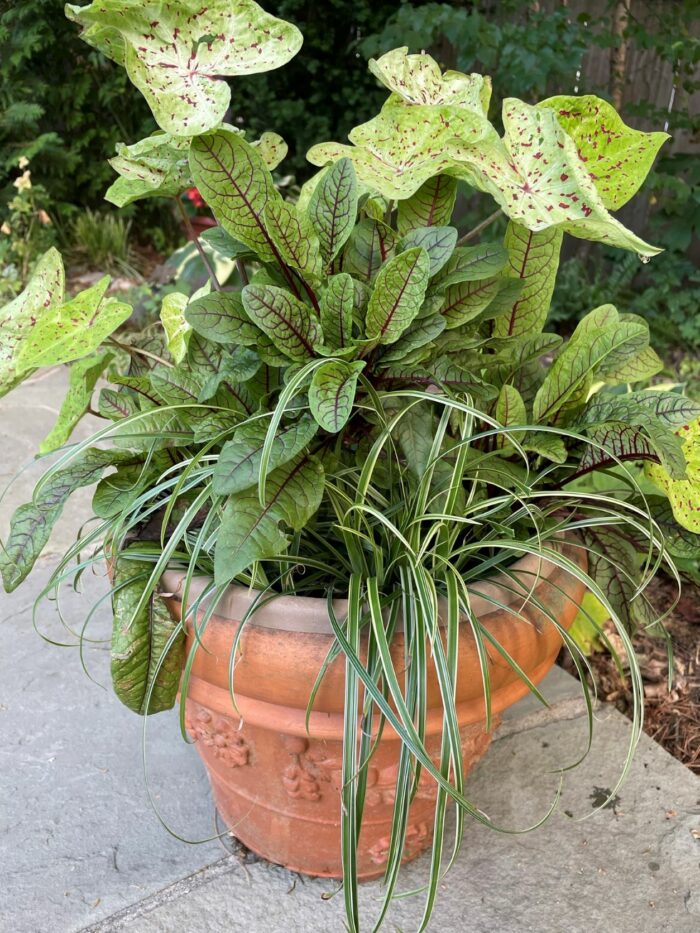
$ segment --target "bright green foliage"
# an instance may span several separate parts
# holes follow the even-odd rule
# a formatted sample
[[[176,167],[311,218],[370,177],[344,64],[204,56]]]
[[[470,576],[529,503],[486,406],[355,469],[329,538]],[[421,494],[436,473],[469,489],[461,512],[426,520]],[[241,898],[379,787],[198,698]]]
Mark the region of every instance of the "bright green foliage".
[[[43,256],[25,290],[0,311],[0,329],[2,336],[0,343],[0,395],[7,394],[26,374],[26,367],[18,367],[18,359],[37,326],[44,320],[46,316],[62,304],[64,289],[64,273],[62,260],[57,250],[51,249]]]
[[[180,363],[186,354],[188,337],[191,326],[185,318],[185,312],[188,302],[188,296],[178,292],[172,292],[164,297],[161,307],[160,319],[166,334],[168,350],[176,363]]]
[[[355,224],[357,208],[357,182],[351,161],[347,159],[340,159],[322,176],[312,194],[308,206],[308,214],[319,238],[322,252],[326,262],[332,261],[347,240]]]
[[[212,0],[205,7],[197,0],[183,0],[167,5],[149,0],[97,0],[86,7],[67,5],[67,15],[83,27],[82,38],[119,64],[124,65],[131,80],[146,98],[156,120],[163,130],[177,136],[193,136],[207,132],[221,122],[231,99],[230,88],[222,77],[264,72],[281,66],[298,52],[303,40],[297,28],[267,14],[252,0],[236,0],[235,5],[225,0]]]
[[[97,349],[108,336],[130,317],[132,310],[130,305],[105,296],[110,279],[107,275],[98,283],[64,304],[53,308],[39,320],[23,343],[17,359],[17,372],[21,374],[41,366],[49,366],[74,360],[87,355]]]
[[[397,226],[399,234],[404,235],[414,228],[448,224],[451,219],[455,203],[457,190],[457,183],[455,179],[447,175],[436,175],[429,179],[410,198],[399,201],[397,215]]]
[[[109,351],[99,350],[73,363],[70,367],[68,391],[63,400],[55,425],[40,445],[39,452],[45,454],[57,449],[68,441],[74,428],[89,408],[96,384],[113,358],[113,354]]]
[[[650,479],[666,493],[676,522],[684,528],[696,534],[700,534],[700,418],[696,417],[691,421],[677,428],[677,433],[683,444],[683,453],[686,463],[686,478],[674,479],[663,466],[652,463],[645,464],[645,472]]]
[[[248,285],[243,291],[243,305],[250,319],[270,338],[277,349],[293,360],[304,360],[314,356],[315,349],[323,343],[323,336],[319,325],[307,305],[283,289],[275,286]]]
[[[173,707],[176,698],[184,655],[185,635],[178,622],[173,619],[164,601],[152,592],[142,604],[147,581],[153,568],[151,562],[130,559],[126,550],[117,559],[114,570],[114,590],[112,596],[113,624],[111,652],[111,672],[113,687],[118,698],[130,709],[142,715],[156,713]]]
[[[164,132],[158,132],[130,146],[123,143],[117,143],[117,155],[108,162],[120,176],[105,193],[105,199],[120,208],[145,197],[179,196],[191,182],[188,160],[189,140],[176,137]]]

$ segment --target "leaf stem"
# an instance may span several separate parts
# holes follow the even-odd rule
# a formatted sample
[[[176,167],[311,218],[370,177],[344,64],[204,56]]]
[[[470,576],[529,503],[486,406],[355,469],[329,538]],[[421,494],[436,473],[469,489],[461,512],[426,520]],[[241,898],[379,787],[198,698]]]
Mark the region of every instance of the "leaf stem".
[[[180,199],[176,197],[173,200],[175,201],[189,239],[193,242],[206,269],[213,287],[217,291],[221,291],[222,287],[217,278],[214,269],[201,244],[193,228],[189,217]]]
[[[485,229],[498,219],[502,215],[502,210],[498,209],[458,240],[456,245],[458,246],[470,241],[476,237]]]
[[[141,348],[122,343],[111,336],[108,340],[119,348],[131,354],[136,354],[144,356],[154,360],[169,368],[174,368],[174,364],[168,361],[154,353]]]

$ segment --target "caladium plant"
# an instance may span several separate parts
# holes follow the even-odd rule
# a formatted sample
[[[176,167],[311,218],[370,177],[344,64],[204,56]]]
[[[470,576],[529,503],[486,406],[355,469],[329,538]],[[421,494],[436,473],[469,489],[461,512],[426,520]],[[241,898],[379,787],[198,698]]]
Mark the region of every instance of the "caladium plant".
[[[532,106],[512,98],[503,102],[503,137],[489,123],[490,80],[446,71],[429,56],[396,49],[369,65],[390,96],[378,116],[349,134],[349,143],[321,142],[308,155],[319,170],[294,199],[284,198],[271,173],[285,155],[285,143],[271,131],[255,142],[224,120],[233,93],[223,78],[278,67],[298,51],[301,41],[297,28],[269,16],[250,0],[154,3],[97,0],[86,7],[67,7],[87,41],[121,64],[148,101],[162,131],[118,150],[108,199],[120,206],[148,196],[174,198],[194,185],[219,222],[199,243],[211,280],[195,294],[168,294],[157,325],[114,337],[131,309],[107,294],[107,280],[71,298],[65,294],[62,262],[54,249],[45,254],[26,290],[0,312],[0,394],[11,390],[40,366],[70,364],[69,394],[41,452],[61,451],[29,501],[14,514],[0,559],[4,587],[11,591],[28,576],[71,492],[93,483],[95,524],[67,553],[53,576],[57,587],[75,558],[79,569],[107,554],[114,571],[113,685],[122,700],[139,713],[153,713],[175,703],[184,651],[182,634],[158,601],[158,581],[169,564],[211,575],[214,597],[235,581],[269,593],[352,594],[350,617],[359,627],[367,593],[391,602],[409,585],[434,600],[404,609],[418,614],[443,595],[467,615],[469,582],[528,551],[563,561],[553,542],[563,530],[576,531],[590,555],[588,582],[622,635],[656,618],[644,591],[657,565],[700,552],[700,407],[674,386],[649,383],[662,369],[645,321],[631,309],[593,308],[567,341],[546,326],[564,236],[595,240],[648,257],[657,252],[610,214],[638,191],[666,135],[633,131],[598,97],[557,97]],[[453,217],[459,188],[491,199],[508,221],[503,241],[461,230]],[[442,816],[460,751],[454,748],[444,764],[425,924],[441,873]],[[92,440],[67,446],[71,431],[90,405],[105,425]],[[394,889],[406,827],[397,816],[383,916]],[[347,640],[338,643],[367,684],[388,675],[380,663],[365,668]],[[350,853],[344,876],[349,927],[359,928]],[[418,618],[433,651],[442,649],[435,619]],[[235,262],[237,271],[225,282],[213,273],[215,256]],[[361,774],[367,765],[348,744],[348,774]],[[427,661],[424,647],[410,661],[420,684]],[[451,684],[444,681],[445,722],[454,714]],[[589,481],[595,470],[609,476],[603,491]],[[412,717],[421,704],[416,693],[406,708]],[[470,618],[482,649],[485,632]],[[408,751],[421,754],[412,730]],[[640,733],[638,708],[630,748]]]

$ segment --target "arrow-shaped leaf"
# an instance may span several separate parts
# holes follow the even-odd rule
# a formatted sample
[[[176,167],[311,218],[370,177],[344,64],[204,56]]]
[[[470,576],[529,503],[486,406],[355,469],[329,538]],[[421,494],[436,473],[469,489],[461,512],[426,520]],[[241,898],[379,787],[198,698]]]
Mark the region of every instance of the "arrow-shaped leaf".
[[[298,532],[307,524],[320,505],[324,488],[324,472],[320,461],[300,453],[296,458],[273,471],[267,478],[265,504],[261,507],[256,487],[231,495],[224,510],[215,551],[215,581],[218,586],[229,582],[259,560],[272,559],[286,553],[289,540],[280,523]]]
[[[360,361],[352,362],[338,361],[330,361],[315,370],[309,392],[309,401],[312,414],[320,426],[331,433],[336,433],[343,428],[351,414],[359,375],[366,363]]]
[[[319,324],[308,307],[284,289],[270,285],[248,285],[242,292],[244,308],[250,318],[270,339],[276,348],[293,360],[303,361],[315,355],[315,347],[323,344],[323,335]]]
[[[427,252],[422,247],[415,247],[396,256],[385,264],[376,277],[374,288],[369,301],[366,317],[366,336],[383,344],[391,343],[398,339],[416,317],[424,300],[429,278],[430,262]]]
[[[91,353],[115,330],[131,316],[132,307],[115,299],[105,297],[110,276],[105,276],[100,282],[79,294],[66,304],[54,308],[39,321],[22,345],[17,362],[17,371],[22,373],[35,368],[73,361]]]
[[[271,201],[281,200],[270,173],[259,152],[244,140],[241,134],[228,130],[220,130],[193,138],[190,150],[190,165],[194,182],[224,229],[255,252],[263,261],[270,262],[276,259],[277,251],[265,225],[264,218],[266,206]]]
[[[308,206],[308,214],[319,238],[322,254],[327,262],[332,262],[350,235],[356,222],[358,195],[356,174],[351,161],[346,158],[340,158],[322,177],[312,194]]]
[[[268,427],[267,421],[257,421],[237,427],[232,439],[224,444],[217,460],[212,480],[212,489],[218,496],[241,492],[258,484],[260,464]],[[268,466],[268,473],[290,461],[308,445],[317,431],[317,423],[307,416],[296,422],[282,426],[276,435],[272,444]]]

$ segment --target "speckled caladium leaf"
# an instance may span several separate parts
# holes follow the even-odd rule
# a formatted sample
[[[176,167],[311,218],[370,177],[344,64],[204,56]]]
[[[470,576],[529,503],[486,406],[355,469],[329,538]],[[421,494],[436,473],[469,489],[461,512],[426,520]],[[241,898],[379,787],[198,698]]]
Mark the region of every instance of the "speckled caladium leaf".
[[[28,374],[27,368],[18,371],[17,360],[22,348],[39,322],[63,302],[65,282],[63,265],[61,257],[56,248],[51,248],[40,259],[25,290],[0,310],[0,396],[6,394]]]
[[[497,275],[504,267],[508,260],[508,252],[502,244],[490,243],[485,243],[470,247],[457,247],[445,264],[431,282],[431,291],[435,289],[443,289],[454,284],[470,281],[478,281]]]
[[[245,311],[241,294],[236,292],[214,292],[189,303],[185,311],[185,318],[194,331],[208,340],[223,344],[250,346],[256,344],[260,337],[259,329],[252,323]]]
[[[17,370],[21,373],[35,368],[73,361],[91,353],[115,330],[131,316],[132,306],[105,295],[110,279],[106,275],[100,282],[75,296],[71,301],[52,309],[50,313],[43,316],[33,329],[30,336],[23,342],[17,362]]]
[[[409,104],[421,104],[438,105],[445,104],[458,105],[483,115],[487,112],[491,94],[491,79],[476,73],[467,75],[454,71],[447,71],[443,75],[437,62],[428,54],[408,54],[408,47],[401,47],[386,53],[378,59],[370,59],[368,66],[370,71],[379,81]]]
[[[120,176],[107,190],[105,199],[120,208],[146,197],[177,197],[192,184],[188,161],[189,139],[176,137],[164,132],[156,133],[130,146],[123,143],[116,143],[117,155],[108,162]]]
[[[430,178],[409,198],[399,201],[397,211],[397,228],[400,235],[404,235],[414,228],[436,225],[440,226],[448,225],[452,217],[457,193],[457,180],[451,176],[442,174]]]
[[[686,463],[686,480],[673,480],[661,465],[645,463],[645,473],[667,496],[677,523],[693,533],[700,533],[700,419],[695,419],[677,429],[677,433],[683,442],[683,452]]]
[[[106,468],[134,461],[134,455],[123,451],[89,448],[77,457],[67,466],[54,473],[35,495],[33,501],[20,506],[15,512],[11,520],[9,534],[0,551],[0,569],[5,590],[10,593],[26,578],[49,539],[52,528],[58,519],[68,498],[77,489],[97,482]]]
[[[309,150],[307,157],[312,164],[319,165],[345,157],[352,160],[359,180],[373,191],[390,199],[406,199],[415,194],[426,181],[454,164],[453,149],[459,142],[466,147],[477,144],[485,135],[490,126],[484,117],[460,107],[446,105],[441,107],[412,105],[392,96],[384,105],[380,113],[370,121],[355,128],[347,135],[353,146],[333,142],[318,144]]]
[[[349,362],[332,360],[315,370],[309,391],[309,401],[311,412],[320,426],[328,432],[336,433],[344,427],[350,417],[354,400],[358,378],[365,365],[363,361]]]
[[[430,261],[430,277],[435,276],[447,262],[455,249],[458,233],[455,227],[448,226],[437,226],[415,228],[401,238],[397,246],[397,252],[401,252],[416,246],[424,248],[428,254]]]
[[[267,204],[273,200],[281,200],[268,169],[259,152],[242,138],[241,134],[225,129],[199,136],[192,140],[189,159],[194,182],[224,229],[255,252],[264,261],[275,261],[276,251],[265,225],[264,215]]]
[[[221,122],[230,103],[231,91],[224,78],[268,71],[282,66],[298,52],[302,43],[302,35],[296,27],[268,14],[252,0],[210,0],[205,4],[197,0],[157,1],[153,0],[96,0],[88,6],[67,5],[66,15],[84,28],[82,38],[125,67],[131,80],[145,97],[160,127],[176,136],[194,136],[210,130]]]
[[[242,294],[244,308],[249,317],[270,339],[276,348],[292,360],[303,361],[315,356],[315,347],[323,344],[323,336],[320,325],[308,307],[284,289],[274,286],[250,284],[244,288]]]
[[[166,295],[161,303],[160,319],[166,334],[168,350],[176,363],[180,363],[186,354],[189,335],[192,327],[185,318],[185,310],[189,300],[187,295],[179,292],[173,292]]]
[[[112,352],[99,351],[73,363],[70,367],[68,389],[63,399],[56,422],[49,433],[40,444],[39,453],[45,454],[57,449],[67,442],[77,424],[86,413],[97,381],[113,358]]]
[[[395,246],[397,239],[395,232],[382,221],[365,217],[354,228],[348,241],[343,258],[343,269],[366,282],[370,283]]]
[[[251,144],[258,151],[269,170],[271,171],[278,167],[288,153],[288,147],[286,142],[279,134],[272,132],[264,132],[259,139]]]
[[[340,158],[320,179],[309,199],[307,211],[320,242],[322,254],[327,262],[331,262],[336,256],[349,237],[355,224],[357,215],[358,192],[356,174],[351,161],[346,158]]]
[[[218,586],[229,582],[257,561],[276,557],[287,552],[289,538],[281,526],[287,526],[298,532],[307,524],[320,505],[324,488],[324,472],[321,462],[302,453],[274,471],[267,477],[265,503],[261,505],[256,487],[231,495],[224,510],[215,551],[215,581]]]
[[[376,277],[374,288],[369,301],[366,317],[366,337],[381,344],[388,344],[396,341],[409,326],[418,314],[424,300],[429,278],[430,262],[427,252],[420,247],[415,247],[396,256],[385,264]]]
[[[558,121],[575,143],[578,153],[606,208],[616,211],[636,194],[646,177],[661,146],[670,136],[662,132],[645,133],[627,126],[611,104],[593,95],[580,96],[556,96],[541,102],[538,106],[551,108],[556,114]]]
[[[268,201],[263,214],[267,230],[284,262],[311,279],[316,279],[322,274],[323,268],[319,239],[309,217],[294,205],[280,199]]]
[[[535,332],[541,332],[545,324],[550,305],[555,283],[563,234],[559,228],[553,227],[537,233],[512,221],[508,225],[503,243],[509,255],[507,274],[520,280],[524,284],[520,296],[508,314],[499,318],[494,325],[494,337],[518,336]]]
[[[604,306],[588,314],[575,330],[569,343],[562,351],[552,365],[535,398],[533,412],[536,421],[540,424],[552,419],[557,413],[586,382],[606,359],[614,354],[618,358],[624,354],[634,357],[648,341],[648,329],[642,325],[634,322],[621,321],[612,306]]]
[[[652,256],[660,251],[633,234],[608,213],[577,151],[575,142],[560,125],[553,109],[528,105],[512,97],[503,102],[504,139],[500,139],[494,131],[477,146],[465,145],[453,154],[463,168],[450,171],[476,187],[491,194],[502,209],[512,220],[535,232],[555,226],[576,237],[604,242],[609,245],[634,251],[644,256]]]
[[[355,285],[351,276],[347,273],[340,273],[329,278],[327,287],[321,298],[320,307],[320,319],[326,345],[335,349],[346,347],[350,343],[352,332],[352,316],[355,299]]]
[[[218,495],[227,495],[239,492],[256,486],[259,481],[261,458],[268,427],[267,421],[258,421],[243,425],[237,428],[232,438],[224,444],[216,463],[212,480],[212,489]],[[318,424],[311,418],[305,415],[299,421],[281,426],[272,444],[268,466],[268,473],[290,461],[308,445],[318,430]]]
[[[174,705],[179,685],[185,649],[185,632],[171,615],[162,599],[156,594],[151,594],[143,607],[137,612],[153,568],[153,562],[128,558],[128,552],[121,552],[115,564],[112,597],[113,623],[111,653],[111,675],[114,692],[124,705],[141,715],[148,715],[169,709]],[[173,642],[167,647],[172,636]]]

